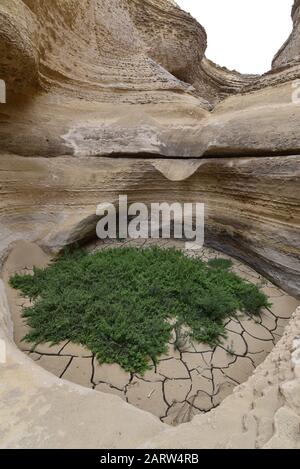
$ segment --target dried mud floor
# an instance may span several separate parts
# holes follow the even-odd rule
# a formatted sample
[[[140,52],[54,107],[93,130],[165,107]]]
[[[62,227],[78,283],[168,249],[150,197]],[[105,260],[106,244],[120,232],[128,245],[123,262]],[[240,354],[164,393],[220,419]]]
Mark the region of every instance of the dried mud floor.
[[[160,357],[159,363],[143,376],[127,373],[117,365],[100,365],[90,351],[84,347],[67,342],[52,347],[48,344],[42,344],[35,347],[21,341],[29,329],[21,315],[22,308],[30,303],[7,285],[9,277],[16,272],[32,272],[33,265],[41,267],[46,266],[50,259],[46,254],[36,256],[31,265],[22,262],[22,243],[18,243],[12,251],[5,264],[3,274],[6,285],[14,326],[14,334],[15,342],[22,351],[27,354],[39,365],[60,378],[106,393],[112,393],[136,407],[151,412],[167,424],[174,425],[190,421],[194,415],[207,412],[216,407],[233,391],[234,387],[246,381],[256,367],[261,364],[281,337],[290,318],[300,302],[285,293],[247,266],[234,259],[232,270],[241,277],[261,286],[273,305],[271,309],[264,310],[260,318],[253,319],[245,315],[227,320],[226,327],[228,337],[221,345],[211,348],[205,344],[191,343],[184,340],[179,341],[179,349],[173,346],[177,337],[172,337],[167,355]],[[124,245],[142,247],[157,244],[163,247],[175,247],[184,250],[184,243],[180,241],[149,240],[117,242],[96,242],[87,246],[89,251]],[[218,257],[229,257],[209,248],[204,249],[194,254],[205,261]]]

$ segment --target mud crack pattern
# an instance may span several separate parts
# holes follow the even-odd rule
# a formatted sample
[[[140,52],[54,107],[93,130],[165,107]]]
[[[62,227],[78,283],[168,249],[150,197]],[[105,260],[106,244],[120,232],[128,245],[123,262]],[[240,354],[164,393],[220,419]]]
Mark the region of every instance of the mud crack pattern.
[[[167,424],[174,425],[189,421],[197,414],[206,413],[215,408],[230,394],[236,386],[246,381],[258,365],[262,363],[281,337],[285,327],[299,302],[269,282],[247,266],[232,258],[233,264],[232,270],[241,277],[261,286],[273,305],[271,309],[264,310],[260,318],[251,318],[244,314],[227,321],[226,326],[228,336],[221,344],[213,348],[206,345],[178,339],[174,333],[169,345],[167,354],[161,357],[157,365],[153,364],[150,370],[143,375],[127,373],[117,365],[100,365],[93,354],[86,348],[67,342],[52,347],[48,344],[41,344],[32,348],[22,341],[27,329],[21,314],[22,308],[30,302],[21,298],[17,292],[10,290],[10,300],[15,328],[15,339],[20,349],[30,356],[39,365],[59,377],[101,392],[114,394],[130,404],[154,414]],[[127,241],[114,243],[114,246],[129,245],[143,247],[154,243],[164,247],[176,247],[182,249],[185,245],[179,241]],[[193,254],[205,261],[218,257],[229,258],[212,249],[205,248],[200,252]],[[97,242],[88,247],[90,251],[111,247],[111,242],[103,243]],[[31,272],[33,266],[24,266],[23,271]]]

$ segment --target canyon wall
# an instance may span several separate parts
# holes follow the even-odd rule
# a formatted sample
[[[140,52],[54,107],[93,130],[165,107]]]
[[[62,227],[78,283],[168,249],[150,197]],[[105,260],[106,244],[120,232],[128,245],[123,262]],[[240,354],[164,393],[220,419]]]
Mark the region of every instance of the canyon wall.
[[[273,69],[283,68],[287,66],[300,65],[300,0],[295,0],[292,12],[293,26],[293,30],[290,36],[279,51],[274,58],[273,63]]]
[[[28,240],[54,252],[69,244],[86,239],[95,233],[96,205],[104,201],[116,201],[119,193],[127,193],[131,201],[206,202],[206,243],[242,259],[288,292],[300,297],[300,205],[299,201],[300,159],[300,104],[295,93],[295,81],[300,79],[299,48],[299,0],[295,1],[293,12],[294,27],[290,37],[274,59],[272,70],[261,77],[241,74],[219,67],[205,57],[207,38],[204,28],[170,1],[161,0],[0,0],[0,76],[7,84],[7,104],[0,104],[0,257],[3,261],[15,240]],[[278,436],[270,430],[283,401],[280,386],[286,381],[292,380],[290,356],[299,321],[299,312],[281,349],[288,363],[288,372],[270,392],[274,393],[274,405],[266,417],[269,423],[267,436],[251,439],[251,446],[262,447],[268,443],[278,444]],[[0,337],[8,341],[10,364],[3,370],[10,390],[15,386],[14,369],[18,370],[19,386],[24,393],[26,381],[20,356],[8,337],[8,316],[4,294],[0,289]],[[51,402],[51,435],[54,435],[58,398],[71,393],[75,409],[78,402],[89,408],[87,395],[67,386],[58,392],[58,384],[51,381],[48,397]],[[24,367],[35,376],[22,401],[24,405],[45,392],[39,380],[45,378],[43,373],[34,374],[33,366],[26,363]],[[132,427],[130,433],[135,445],[140,445],[166,428],[139,414],[141,424],[149,422],[149,432],[143,440]],[[0,422],[14,421],[19,432],[23,424],[11,415],[19,408],[12,395],[7,401]],[[38,408],[34,407],[30,422],[37,442],[40,423]],[[134,413],[115,401],[108,406],[111,412],[114,405],[131,419]],[[12,431],[5,445],[16,446],[21,437]],[[109,437],[98,444],[111,446],[115,429],[110,425]],[[255,426],[257,416],[247,423],[257,436],[260,432]],[[275,375],[281,352],[274,350],[274,361]],[[285,413],[293,412],[293,423],[300,406],[296,404]],[[166,431],[165,438],[154,440],[159,445],[168,445]],[[243,405],[248,387],[238,396]],[[96,429],[98,423],[89,418],[90,428]],[[245,442],[236,435],[235,446]],[[236,428],[242,433],[241,421],[240,416]],[[106,412],[99,407],[100,421]],[[221,445],[234,444],[230,438]],[[129,444],[125,436],[120,445]],[[269,391],[268,383],[264,383],[263,390]],[[101,399],[92,397],[97,406]],[[189,440],[197,445],[193,435]]]
[[[101,174],[102,161],[100,157],[110,157],[111,171],[119,171],[119,158],[167,158],[165,165],[171,168],[175,162],[192,159],[210,158],[209,185],[206,170],[208,163],[197,168],[197,184],[190,178],[181,191],[179,184],[171,189],[175,197],[209,202],[206,243],[217,245],[247,261],[278,284],[300,296],[299,277],[299,202],[298,198],[300,139],[299,135],[300,105],[293,102],[293,83],[279,65],[279,54],[271,71],[272,85],[268,84],[269,77],[244,76],[217,66],[205,57],[207,38],[205,31],[192,17],[167,0],[85,0],[79,3],[72,0],[9,0],[0,0],[1,27],[0,34],[0,76],[7,81],[7,104],[0,107],[0,166],[6,168],[0,172],[3,234],[8,229],[22,235],[22,227],[37,211],[40,190],[45,200],[41,213],[48,219],[49,189],[64,211],[75,210],[78,203],[72,205],[66,189],[56,194],[56,169],[59,164],[58,158],[67,158],[71,174],[75,166],[72,183],[83,201],[85,191],[94,191],[93,204],[100,203],[104,195],[101,189],[110,173]],[[48,179],[41,189],[39,180],[29,181],[23,171],[14,173],[14,164],[21,164],[23,157],[35,158],[40,167],[51,164],[44,159],[53,159]],[[293,10],[294,30],[286,45],[285,68],[300,74],[299,67],[295,69],[299,6],[297,1]],[[151,169],[144,182],[140,175],[137,196],[141,198],[143,185],[147,199],[152,187],[146,189],[148,178],[153,178],[152,197],[157,200],[169,192],[155,189],[155,181],[162,176]],[[87,186],[81,189],[79,175],[75,176],[78,162],[95,174]],[[238,215],[226,216],[233,197],[239,202]],[[130,175],[121,190],[131,190],[132,180]],[[229,193],[227,188],[228,164],[231,168]],[[274,207],[269,214],[265,211],[270,201]],[[36,240],[44,239],[35,227]],[[161,187],[170,187],[167,176]],[[183,162],[180,166],[184,177],[185,171]],[[7,182],[8,170],[13,175]],[[92,215],[96,208],[88,206]],[[28,181],[30,192],[24,188]],[[27,206],[26,215],[21,211]]]

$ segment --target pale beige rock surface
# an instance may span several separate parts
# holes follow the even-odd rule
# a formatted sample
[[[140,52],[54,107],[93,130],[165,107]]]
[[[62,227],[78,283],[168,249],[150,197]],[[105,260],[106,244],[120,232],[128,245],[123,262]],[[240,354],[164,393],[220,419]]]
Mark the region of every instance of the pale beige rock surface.
[[[285,48],[284,71],[275,62],[270,77],[245,77],[213,65],[205,57],[207,39],[205,31],[194,19],[167,0],[140,0],[128,1],[88,0],[78,3],[68,0],[35,1],[1,0],[0,5],[1,26],[0,35],[0,76],[7,81],[8,102],[0,108],[0,136],[1,144],[0,167],[1,235],[3,239],[28,237],[42,242],[45,247],[60,247],[95,230],[95,206],[104,200],[114,201],[121,189],[140,199],[148,198],[203,201],[207,204],[207,242],[241,258],[293,294],[299,294],[299,163],[299,132],[300,106],[293,102],[293,80],[300,76],[296,47],[298,35],[298,1],[293,8],[294,30]],[[136,162],[115,158],[100,160],[100,156],[136,156]],[[158,158],[171,155],[180,161]],[[150,163],[143,156],[157,158]],[[210,158],[197,161],[202,155]],[[196,157],[184,162],[184,157]]]
[[[26,156],[43,156],[50,157],[67,155],[84,156],[146,154],[179,157],[189,157],[256,154],[297,152],[299,148],[298,126],[300,106],[292,106],[292,81],[300,76],[297,47],[298,35],[298,8],[294,12],[295,26],[291,37],[277,59],[269,77],[246,76],[217,67],[205,58],[207,40],[205,31],[194,19],[167,0],[85,0],[76,4],[71,0],[32,1],[14,0],[2,0],[0,4],[1,29],[0,34],[0,76],[7,82],[8,98],[1,120],[0,134],[3,151]],[[286,63],[283,69],[275,66],[278,61]],[[223,99],[236,94],[234,99]],[[208,112],[216,105],[214,113]]]
[[[48,0],[0,0],[0,78],[7,82],[7,104],[0,106],[0,260],[4,260],[17,239],[31,241],[53,252],[95,233],[95,207],[102,201],[115,202],[120,193],[128,193],[131,201],[204,201],[207,207],[206,240],[208,244],[240,259],[290,294],[300,296],[299,128],[300,106],[294,100],[294,81],[300,78],[299,55],[299,0],[295,0],[293,11],[294,27],[290,37],[275,57],[272,70],[262,77],[246,76],[220,68],[205,58],[206,33],[198,23],[168,0]],[[263,319],[263,327],[270,329],[278,326],[283,337],[252,378],[211,413],[196,416],[192,422],[171,429],[152,416],[105,392],[95,392],[58,379],[38,366],[39,355],[35,350],[32,361],[18,350],[13,342],[13,326],[6,293],[0,282],[0,337],[6,344],[7,362],[0,365],[0,447],[130,447],[143,446],[166,447],[299,447],[299,406],[295,398],[299,385],[299,310],[284,331],[291,307],[284,302],[280,305],[278,323],[271,315]],[[244,324],[230,324],[245,337],[256,357],[255,366],[261,359],[255,341]],[[174,404],[167,423],[192,417],[193,413]],[[15,330],[16,338],[21,339],[23,323],[18,321]],[[34,256],[37,248],[33,243],[27,254]],[[209,351],[202,359],[212,360]],[[72,360],[86,360],[78,354]],[[223,396],[232,390],[222,389]],[[214,372],[218,381],[221,374]]]
[[[5,154],[0,157],[0,246],[4,247],[18,238],[36,241],[47,249],[55,250],[94,235],[97,222],[96,207],[101,202],[117,202],[120,194],[128,194],[129,203],[138,202],[200,202],[206,204],[206,243],[248,263],[256,270],[293,295],[300,295],[300,245],[299,238],[300,216],[300,195],[297,189],[300,179],[300,159],[296,156],[288,156],[282,159],[276,156],[237,158],[202,159],[192,175],[186,179],[181,180],[179,174],[182,164],[176,169],[178,160],[168,160],[171,174],[171,181],[162,160],[140,159],[80,158],[27,158]],[[192,166],[190,160],[187,164],[188,174]]]

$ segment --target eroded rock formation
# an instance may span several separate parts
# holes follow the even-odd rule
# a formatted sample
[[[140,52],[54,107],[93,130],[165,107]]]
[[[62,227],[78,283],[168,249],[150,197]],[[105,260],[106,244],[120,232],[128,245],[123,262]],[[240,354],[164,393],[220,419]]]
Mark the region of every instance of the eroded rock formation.
[[[7,83],[7,105],[0,104],[0,259],[4,258],[14,240],[29,240],[55,251],[66,245],[90,236],[95,230],[97,204],[104,201],[115,201],[120,193],[127,193],[132,201],[194,201],[207,203],[206,242],[249,263],[255,269],[292,294],[300,297],[300,211],[299,190],[300,138],[299,133],[300,103],[293,101],[293,82],[300,77],[299,44],[300,2],[296,0],[293,9],[294,28],[292,34],[274,59],[272,70],[262,77],[243,75],[218,67],[205,57],[207,38],[204,29],[189,15],[179,9],[171,0],[0,0],[0,77]],[[291,398],[289,389],[284,391],[287,404],[278,415],[283,402],[280,388],[286,377],[277,377],[275,368],[281,359],[275,349],[271,365],[274,387],[263,381],[259,388],[274,394],[271,408],[267,409],[268,432],[261,437],[257,415],[245,422],[252,446],[277,445],[281,425],[288,412],[299,416],[299,405]],[[22,369],[22,359],[9,340],[10,327],[4,293],[0,286],[0,337],[8,341],[9,365],[5,372],[7,387],[17,385],[11,369],[18,369],[19,385],[24,390],[26,373]],[[68,384],[61,390],[56,382],[49,380],[48,400],[55,406],[65,392],[72,392],[72,403],[88,407],[87,398]],[[279,349],[284,353],[288,378],[295,385],[289,355],[299,322],[298,313]],[[132,444],[142,444],[165,427],[139,414],[139,423],[149,425],[144,439],[131,428]],[[243,416],[249,407],[246,390],[231,399],[240,405],[235,425],[237,442],[238,431],[243,432]],[[21,404],[25,406],[43,387],[36,376]],[[36,437],[40,424],[39,409],[35,406],[30,417]],[[21,438],[12,434],[5,441],[6,446],[16,446]],[[113,444],[114,429],[111,425],[103,446]],[[7,399],[4,410],[6,419],[11,418],[12,401]],[[155,440],[159,445],[170,445],[167,434]],[[54,406],[48,416],[52,426],[56,415]],[[222,446],[233,444],[232,439],[223,437]],[[276,413],[276,434],[272,436],[271,428]],[[191,424],[201,430],[206,421]],[[126,408],[125,412],[131,419],[136,413]],[[115,405],[121,411],[122,405],[109,403],[110,412]],[[102,419],[105,411],[100,409],[97,415]],[[26,361],[25,368],[32,370],[33,366]],[[183,435],[180,426],[174,436]],[[128,439],[122,438],[120,445],[128,444]],[[24,423],[14,420],[16,428]],[[252,394],[258,390],[250,384]],[[184,446],[191,435],[188,430]],[[189,441],[197,445],[193,435]],[[90,420],[90,429],[97,423]]]
[[[290,36],[276,55],[273,61],[273,69],[277,69],[283,67],[299,65],[300,63],[300,0],[295,0],[292,12],[293,26],[293,30]]]
[[[220,156],[225,152],[231,155],[292,152],[299,151],[298,131],[299,106],[291,106],[291,83],[286,81],[299,75],[299,68],[291,59],[295,47],[290,49],[288,71],[274,68],[270,76],[261,77],[246,76],[220,68],[205,58],[206,34],[194,19],[167,0],[126,1],[88,0],[78,3],[70,0],[32,1],[11,0],[0,2],[0,12],[2,31],[0,37],[0,75],[7,81],[9,99],[1,123],[0,135],[3,150],[26,156],[60,156],[68,154],[77,156],[122,155],[148,153],[154,155],[181,157]],[[236,94],[248,89],[258,91],[242,96]],[[291,38],[297,37],[297,20]],[[227,95],[235,95],[233,99],[223,100]],[[268,84],[274,84],[272,88],[265,89]],[[281,125],[289,119],[288,126]],[[215,106],[214,113],[208,112]]]
[[[267,86],[268,76],[260,78],[242,75],[222,69],[205,58],[206,34],[203,28],[189,15],[167,0],[128,1],[88,0],[79,3],[70,0],[32,1],[11,0],[0,2],[0,11],[2,28],[0,36],[0,74],[8,83],[8,103],[0,109],[1,164],[13,172],[16,160],[10,155],[50,158],[71,156],[67,164],[70,174],[77,171],[78,158],[113,156],[193,158],[210,157],[213,177],[210,186],[203,190],[207,184],[206,164],[196,171],[200,182],[193,192],[193,199],[201,197],[209,206],[209,211],[220,215],[208,219],[207,241],[227,247],[234,243],[234,251],[274,280],[289,287],[292,293],[299,292],[299,204],[296,187],[299,182],[298,158],[279,158],[283,155],[297,155],[300,150],[299,126],[300,106],[292,102],[292,82],[282,79],[282,68],[278,64],[278,55],[271,73],[273,86]],[[295,28],[286,46],[289,52],[285,68],[299,74],[295,43],[297,37],[299,9],[296,2],[293,13]],[[3,182],[1,200],[8,208],[12,201],[6,201],[7,188],[24,196],[23,189],[26,174]],[[51,172],[47,185],[64,213],[70,211],[67,191],[55,196],[56,185]],[[107,185],[108,175],[98,173],[103,164],[97,158],[82,163],[84,168],[88,167],[98,181],[103,176],[100,186]],[[241,218],[248,217],[245,223],[237,223],[238,217],[226,214],[231,198],[235,198]],[[230,164],[230,194],[225,186],[224,157],[236,158]],[[267,176],[269,181],[259,192],[254,188],[255,205],[253,205],[253,185],[256,180],[262,181]],[[271,217],[266,217],[266,205],[273,204],[278,203]],[[25,204],[36,206],[35,197],[30,197]],[[46,205],[38,216],[48,218]],[[160,193],[151,188],[153,198],[162,197]],[[103,199],[103,193],[95,190],[96,199]],[[281,174],[288,166],[288,175],[278,175],[279,166]],[[120,162],[111,159],[115,171]],[[51,171],[55,171],[60,163],[56,160]],[[130,176],[123,190],[132,185]],[[38,165],[49,165],[44,159],[40,159]],[[94,182],[89,182],[85,190],[90,191]],[[74,176],[73,187],[81,183]],[[13,218],[22,216],[16,208]],[[245,92],[251,86],[258,90]],[[79,199],[85,199],[82,191]],[[213,192],[221,197],[212,197]],[[244,185],[239,182],[242,176]]]

